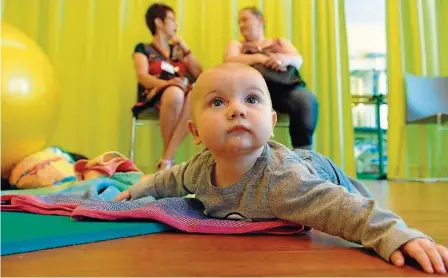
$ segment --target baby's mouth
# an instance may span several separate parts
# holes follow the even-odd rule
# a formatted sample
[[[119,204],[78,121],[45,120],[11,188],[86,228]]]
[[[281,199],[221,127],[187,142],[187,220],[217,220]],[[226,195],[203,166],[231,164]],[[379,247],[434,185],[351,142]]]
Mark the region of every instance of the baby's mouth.
[[[237,125],[233,127],[227,132],[230,133],[247,133],[245,132],[249,133],[250,131],[251,130],[243,125]]]

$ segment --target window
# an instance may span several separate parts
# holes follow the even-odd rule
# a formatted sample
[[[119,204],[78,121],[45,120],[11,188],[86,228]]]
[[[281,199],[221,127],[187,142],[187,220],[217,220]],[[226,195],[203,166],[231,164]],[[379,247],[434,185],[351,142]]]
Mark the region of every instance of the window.
[[[386,100],[387,90],[386,47],[385,12],[385,0],[346,0],[345,8],[347,28],[349,54],[350,84],[350,90],[352,97],[352,111],[355,136],[355,154],[357,174],[358,178],[385,178],[387,163],[387,136],[386,131],[388,127],[387,117],[388,109]]]

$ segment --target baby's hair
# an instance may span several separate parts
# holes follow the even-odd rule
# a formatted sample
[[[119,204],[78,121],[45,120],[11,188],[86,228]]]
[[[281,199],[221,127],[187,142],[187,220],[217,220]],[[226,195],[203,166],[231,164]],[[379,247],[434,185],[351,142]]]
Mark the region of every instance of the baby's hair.
[[[224,70],[245,69],[250,70],[256,72],[260,77],[260,78],[264,80],[263,76],[255,69],[247,65],[239,63],[234,63],[230,62],[228,63],[223,63],[211,68],[208,70],[202,73],[197,80],[196,84],[201,81],[201,77],[204,78],[203,76],[208,72],[215,70]],[[191,118],[194,122],[195,118],[195,110],[196,103],[198,100],[197,95],[198,95],[197,91],[199,91],[198,86],[194,86],[191,92],[190,91],[191,96],[190,105],[191,109],[190,110]],[[270,104],[272,107],[272,103],[269,92],[267,92],[266,97],[267,97]]]

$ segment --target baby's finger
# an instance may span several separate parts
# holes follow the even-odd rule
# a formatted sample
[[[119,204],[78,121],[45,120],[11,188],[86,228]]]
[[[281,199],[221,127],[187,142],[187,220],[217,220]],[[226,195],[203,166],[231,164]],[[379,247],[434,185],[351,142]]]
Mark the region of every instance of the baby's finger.
[[[403,267],[405,262],[404,257],[401,251],[399,250],[397,250],[393,252],[390,258],[391,262],[396,266],[399,267]]]
[[[114,198],[114,201],[129,200],[130,198],[131,197],[129,192],[128,191],[124,191],[120,193]]]
[[[436,247],[440,255],[441,256],[445,266],[445,270],[447,270],[448,268],[448,249],[445,247],[441,245],[437,245]]]
[[[409,243],[404,246],[404,250],[408,253],[409,256],[413,258],[418,262],[425,272],[429,273],[433,273],[434,272],[430,259],[426,253],[420,245],[416,243]]]
[[[113,200],[114,201],[119,201],[123,199],[122,194],[121,193],[117,195]]]
[[[432,241],[428,240],[423,240],[419,242],[420,247],[422,247],[425,251],[429,258],[432,264],[432,265],[437,273],[443,274],[446,272],[445,269],[443,261],[437,249],[435,244]]]

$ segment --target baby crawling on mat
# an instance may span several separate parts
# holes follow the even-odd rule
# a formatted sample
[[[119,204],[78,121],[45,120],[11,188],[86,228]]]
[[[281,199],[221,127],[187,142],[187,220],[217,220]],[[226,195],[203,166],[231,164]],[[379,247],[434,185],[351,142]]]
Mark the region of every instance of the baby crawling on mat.
[[[142,180],[117,196],[115,200],[131,200],[150,195],[156,198],[177,197],[192,194],[205,205],[205,214],[213,217],[228,219],[243,219],[257,221],[281,219],[301,224],[373,249],[384,259],[399,267],[405,264],[404,253],[414,258],[422,267],[425,272],[445,274],[448,266],[448,249],[433,242],[427,235],[407,227],[402,219],[390,211],[381,209],[364,186],[346,175],[328,158],[315,152],[304,150],[292,151],[277,142],[270,141],[277,117],[272,108],[270,97],[265,81],[258,71],[247,65],[228,63],[216,67],[203,73],[196,82],[192,96],[192,118],[187,124],[196,144],[204,144],[206,148],[188,161],[152,175],[145,176]]]

